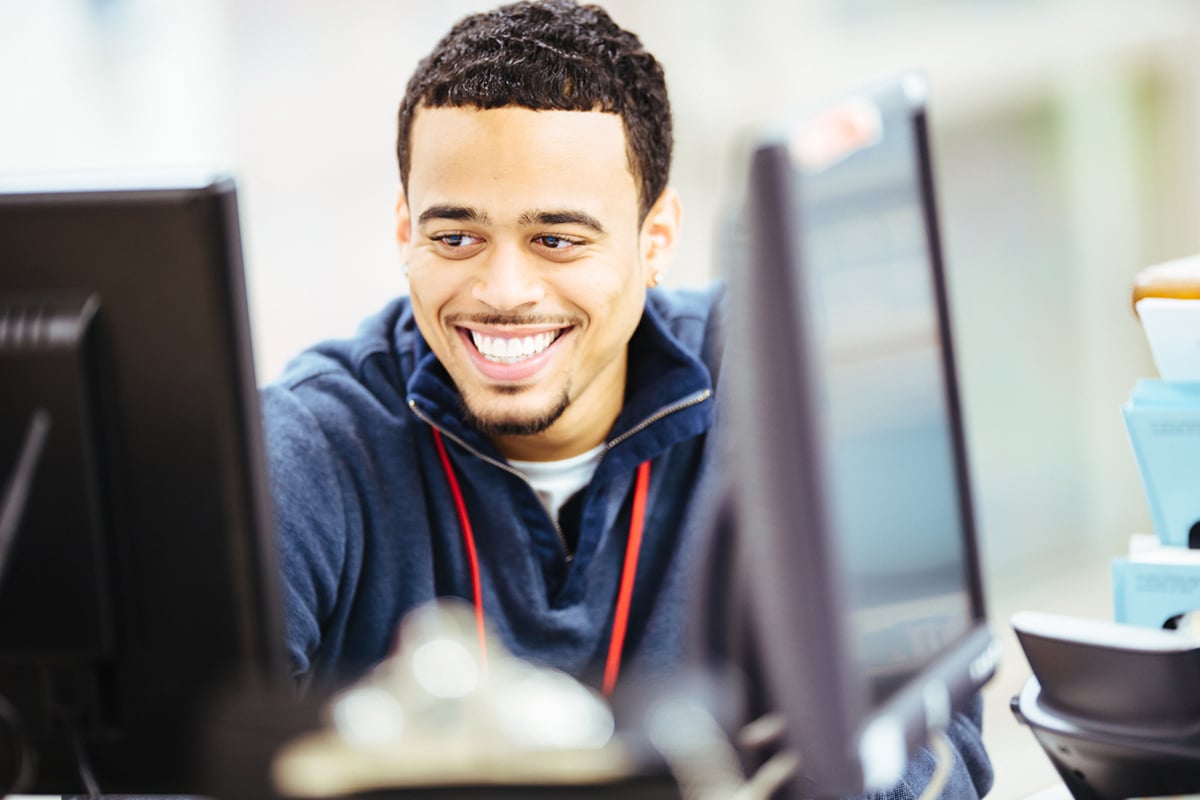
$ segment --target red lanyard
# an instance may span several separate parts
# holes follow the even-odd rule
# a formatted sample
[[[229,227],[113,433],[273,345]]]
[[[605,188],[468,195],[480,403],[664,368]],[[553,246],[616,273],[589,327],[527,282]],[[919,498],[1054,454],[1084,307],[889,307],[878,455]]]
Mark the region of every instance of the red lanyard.
[[[606,663],[603,684],[604,695],[612,695],[619,673],[623,647],[626,635],[638,560],[642,538],[650,477],[650,461],[640,463],[638,469],[625,559],[615,608],[613,628]],[[459,483],[450,461],[439,430],[432,427],[433,435],[455,504],[469,561],[477,631],[479,639],[482,663],[485,674],[487,670],[487,656],[484,614],[478,556],[473,532]]]

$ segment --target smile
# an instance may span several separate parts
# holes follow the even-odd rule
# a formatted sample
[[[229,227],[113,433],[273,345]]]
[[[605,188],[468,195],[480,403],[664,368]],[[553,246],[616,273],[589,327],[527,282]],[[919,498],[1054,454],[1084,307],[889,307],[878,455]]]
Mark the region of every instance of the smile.
[[[471,340],[481,355],[489,361],[501,364],[514,364],[528,359],[546,350],[566,329],[559,329],[522,337],[510,337],[488,336],[475,331],[469,331]]]

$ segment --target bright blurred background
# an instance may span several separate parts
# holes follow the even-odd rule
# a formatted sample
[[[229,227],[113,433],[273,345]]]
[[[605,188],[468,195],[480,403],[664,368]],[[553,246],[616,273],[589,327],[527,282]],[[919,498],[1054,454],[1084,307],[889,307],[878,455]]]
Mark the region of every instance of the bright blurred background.
[[[989,689],[987,734],[999,775],[995,798],[1023,797],[1054,777],[1031,736],[1012,721],[1005,702],[1029,673],[1006,631],[1007,613],[1024,606],[1111,619],[1106,559],[1123,551],[1129,533],[1149,530],[1148,514],[1118,409],[1136,378],[1154,371],[1130,302],[1131,277],[1142,266],[1200,251],[1200,6],[1189,0],[653,0],[611,0],[606,4],[617,21],[637,32],[667,68],[678,139],[672,178],[687,208],[685,239],[670,284],[701,284],[714,276],[714,230],[729,195],[733,144],[754,122],[910,67],[924,70],[932,86],[931,117],[954,321],[986,571],[996,629],[1010,644],[1000,677]],[[492,3],[463,0],[35,0],[0,0],[0,173],[193,166],[225,168],[238,177],[259,380],[270,381],[290,356],[321,338],[350,335],[362,318],[405,289],[391,230],[397,180],[394,158],[394,112],[410,71],[455,19]]]

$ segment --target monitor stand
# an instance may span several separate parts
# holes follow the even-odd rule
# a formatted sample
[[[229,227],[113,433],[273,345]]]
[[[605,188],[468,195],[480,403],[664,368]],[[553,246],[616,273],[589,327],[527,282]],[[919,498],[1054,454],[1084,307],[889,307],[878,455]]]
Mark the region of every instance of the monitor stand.
[[[40,462],[51,425],[50,415],[46,410],[38,408],[32,415],[14,466],[0,496],[0,582],[2,582],[26,506],[37,467]]]

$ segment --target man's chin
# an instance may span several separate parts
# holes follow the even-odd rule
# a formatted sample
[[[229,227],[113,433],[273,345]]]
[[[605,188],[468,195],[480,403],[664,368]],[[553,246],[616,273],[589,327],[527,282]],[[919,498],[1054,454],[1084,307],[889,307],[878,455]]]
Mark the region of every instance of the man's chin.
[[[501,411],[488,409],[484,410],[473,409],[469,404],[463,403],[462,411],[467,423],[489,438],[504,436],[533,436],[548,430],[564,413],[570,401],[565,391],[557,403],[540,410],[531,409],[519,411],[507,410]]]

